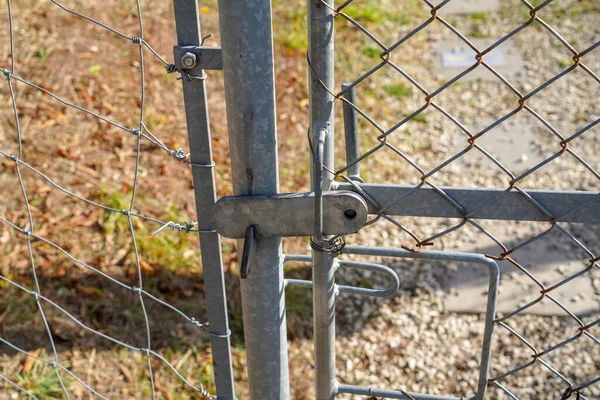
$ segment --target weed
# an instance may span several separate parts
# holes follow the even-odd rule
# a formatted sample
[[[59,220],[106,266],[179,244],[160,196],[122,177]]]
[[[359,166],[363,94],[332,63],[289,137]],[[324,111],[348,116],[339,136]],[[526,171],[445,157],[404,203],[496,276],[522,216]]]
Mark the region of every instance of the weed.
[[[470,16],[473,21],[484,21],[489,15],[489,13],[487,12],[477,12],[470,15]]]
[[[411,87],[399,83],[395,84],[387,85],[383,86],[383,90],[388,94],[397,98],[403,99],[412,95],[413,91]]]
[[[64,394],[58,377],[55,372],[54,368],[45,363],[35,360],[30,371],[26,372],[22,371],[16,375],[16,382],[21,386],[27,390],[33,395],[41,399],[55,399],[62,398]],[[61,378],[66,388],[69,388],[72,379],[69,375],[61,374]],[[41,358],[48,358],[44,350],[40,355]]]
[[[470,32],[470,36],[474,37],[475,38],[484,38],[489,37],[489,34],[485,32],[484,32],[478,28],[475,29]]]
[[[573,60],[569,58],[563,58],[557,61],[559,66],[562,68],[566,68],[572,65],[573,64]]]
[[[425,124],[429,122],[428,121],[426,117],[423,113],[420,113],[416,115],[410,120],[412,121]]]
[[[101,216],[99,222],[102,232],[107,235],[111,235],[115,233],[123,233],[128,232],[128,227],[127,220],[123,215],[113,211],[106,210]],[[96,201],[108,207],[119,210],[124,210],[129,209],[131,198],[131,193],[115,191],[109,194],[102,188],[99,193],[94,196]]]
[[[363,48],[361,52],[366,56],[372,58],[379,58],[382,53],[383,52],[381,48],[376,46],[371,46]]]
[[[381,7],[371,2],[359,5],[351,4],[343,9],[343,12],[353,19],[360,21],[364,21],[377,24],[383,22],[385,14],[381,11]]]

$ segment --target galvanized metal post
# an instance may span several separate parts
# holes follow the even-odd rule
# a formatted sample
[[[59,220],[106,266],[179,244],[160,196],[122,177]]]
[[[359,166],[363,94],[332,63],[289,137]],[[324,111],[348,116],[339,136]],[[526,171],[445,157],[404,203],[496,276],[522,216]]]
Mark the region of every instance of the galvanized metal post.
[[[211,331],[226,334],[229,330],[220,237],[215,233],[200,233],[200,242],[203,270],[208,306],[208,319]],[[183,83],[186,118],[190,145],[191,161],[195,164],[212,165],[212,150],[205,81],[194,79]],[[219,399],[230,400],[235,399],[230,343],[229,336],[221,337],[212,335],[211,342],[216,390]],[[199,230],[213,230],[210,214],[216,199],[215,181],[213,168],[203,168],[193,167],[192,172]],[[174,7],[178,42],[179,46],[198,46],[201,42],[201,33],[197,0],[174,0]]]
[[[229,136],[231,155],[233,190],[236,195],[262,195],[278,193],[279,188],[276,128],[274,70],[270,0],[219,0],[219,10]],[[242,302],[245,339],[249,378],[250,397],[255,400],[278,399],[289,399],[289,386],[282,251],[280,238],[257,238],[251,270],[247,278],[241,281]],[[244,248],[240,242],[239,249]]]
[[[330,89],[334,89],[334,25],[333,12],[319,0],[308,0],[308,9],[309,56],[311,67],[309,83],[310,99],[310,117],[313,143],[317,143],[319,132],[325,126],[327,130],[324,146],[323,164],[332,171],[334,166],[334,99],[322,85],[326,85]],[[335,255],[327,251],[313,250],[313,306],[315,353],[315,390],[317,400],[328,400],[334,398],[336,390],[335,359]],[[321,183],[314,180],[317,175],[315,169],[321,167],[312,163],[313,169],[313,191],[319,184],[324,191],[330,189],[334,176],[329,171],[323,171]],[[333,0],[326,0],[327,4],[333,7]]]

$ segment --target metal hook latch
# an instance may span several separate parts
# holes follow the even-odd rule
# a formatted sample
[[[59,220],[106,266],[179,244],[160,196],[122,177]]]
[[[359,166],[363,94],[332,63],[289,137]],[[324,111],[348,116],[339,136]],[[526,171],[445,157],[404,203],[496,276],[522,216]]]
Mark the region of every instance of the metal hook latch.
[[[240,264],[240,277],[245,280],[249,275],[256,249],[255,226],[250,224],[246,229],[242,258]]]

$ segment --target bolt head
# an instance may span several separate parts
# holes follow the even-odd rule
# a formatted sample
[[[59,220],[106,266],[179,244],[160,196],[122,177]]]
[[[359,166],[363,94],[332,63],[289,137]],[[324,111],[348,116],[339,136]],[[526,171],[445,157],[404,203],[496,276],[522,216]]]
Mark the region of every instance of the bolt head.
[[[186,52],[181,59],[182,66],[189,69],[195,67],[197,62],[196,55],[190,52]]]

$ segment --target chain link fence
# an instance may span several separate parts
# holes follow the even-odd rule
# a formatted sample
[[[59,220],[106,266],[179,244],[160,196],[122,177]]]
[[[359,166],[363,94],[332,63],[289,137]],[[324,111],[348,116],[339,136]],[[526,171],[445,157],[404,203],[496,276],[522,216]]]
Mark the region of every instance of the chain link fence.
[[[598,352],[598,310],[589,315],[571,311],[572,301],[556,297],[558,290],[567,290],[574,297],[585,280],[597,275],[599,259],[592,227],[572,223],[594,223],[599,195],[596,144],[597,108],[591,108],[576,128],[564,129],[564,101],[551,88],[561,82],[561,91],[585,80],[591,92],[579,95],[595,103],[600,79],[595,70],[598,59],[592,55],[600,43],[592,27],[579,26],[581,34],[565,28],[565,20],[578,26],[572,2],[556,9],[560,0],[505,2],[502,10],[476,13],[469,9],[475,5],[462,2],[463,18],[449,13],[451,0],[408,2],[396,7],[384,2],[372,3],[349,0],[338,4],[324,0],[310,5],[325,8],[334,21],[337,37],[335,53],[316,38],[311,45],[320,47],[309,52],[308,66],[312,78],[344,111],[346,165],[328,171],[340,181],[336,188],[356,191],[365,198],[374,217],[366,223],[380,230],[400,229],[403,249],[421,258],[437,247],[452,247],[466,237],[486,250],[487,258],[512,267],[501,274],[520,281],[524,301],[495,315],[495,341],[508,335],[530,350],[530,359],[501,366],[493,354],[490,375],[484,361],[479,366],[494,395],[515,398],[596,398],[599,374],[577,376],[563,371],[565,360],[548,360],[552,353],[571,345],[575,353]],[[551,281],[542,272],[543,254],[532,249],[543,240],[565,242],[580,266]],[[528,329],[516,321],[540,303],[557,305],[559,316],[569,321],[556,333],[551,318],[539,319],[537,329]],[[546,393],[531,393],[521,387],[540,365],[563,384],[559,395],[546,386]],[[397,398],[430,398],[423,394],[342,385],[338,392]],[[527,232],[512,230],[520,237],[497,233],[504,222],[485,223],[485,219],[513,221],[541,221]],[[538,156],[529,153],[531,137],[510,133],[517,128],[498,129],[517,120],[536,124],[535,149]],[[529,66],[515,62],[507,45],[531,48]],[[553,40],[552,54],[541,43],[536,60],[532,35],[519,42],[530,31]],[[332,75],[322,61],[338,54],[344,55],[336,58],[336,78],[344,81],[341,90],[331,86]],[[510,144],[509,154],[526,154],[515,164],[502,148],[502,140],[485,140],[502,134]],[[484,21],[477,28],[486,31],[485,39],[473,38],[473,21]],[[552,332],[552,344],[541,347],[535,342]],[[444,40],[452,43],[444,53],[434,46]],[[444,64],[445,57],[461,59],[456,63]],[[554,60],[558,53],[562,58],[558,71]],[[450,218],[441,223],[425,217]],[[569,39],[560,34],[561,29],[569,31]],[[352,245],[349,254],[361,253]],[[366,255],[376,250],[363,250]]]

